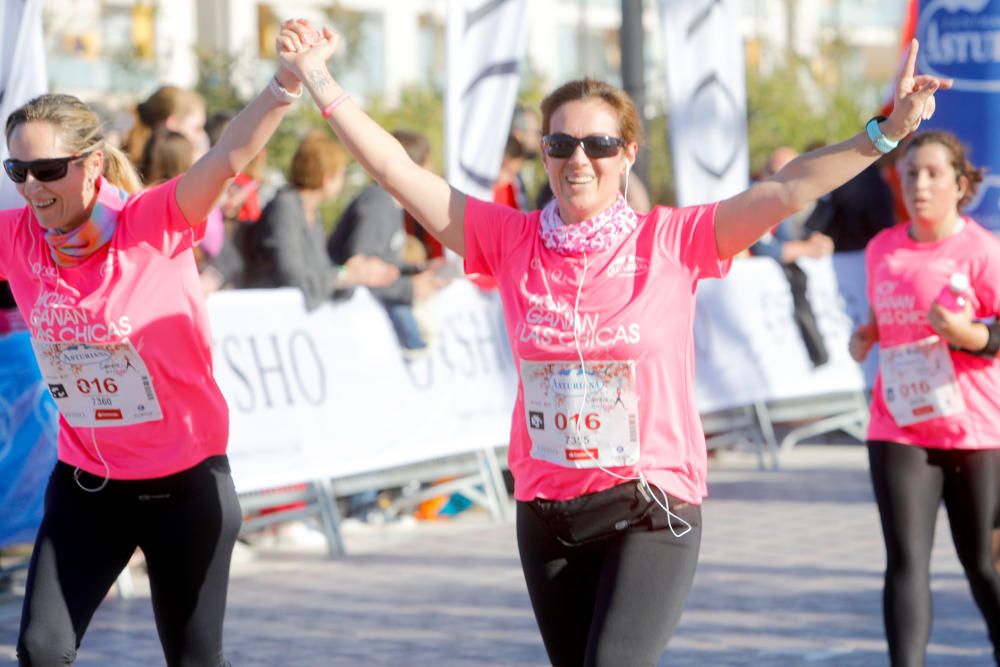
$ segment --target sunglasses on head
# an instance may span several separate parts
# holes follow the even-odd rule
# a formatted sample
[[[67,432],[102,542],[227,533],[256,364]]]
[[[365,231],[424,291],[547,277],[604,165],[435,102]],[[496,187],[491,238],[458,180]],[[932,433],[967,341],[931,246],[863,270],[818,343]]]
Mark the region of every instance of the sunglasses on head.
[[[90,153],[85,153],[73,156],[25,161],[13,159],[7,159],[3,161],[4,170],[13,182],[18,184],[25,183],[29,171],[39,182],[52,182],[62,178],[66,175],[69,163],[85,158]]]
[[[590,135],[581,138],[562,133],[557,133],[544,136],[542,141],[546,154],[550,157],[560,159],[569,158],[575,151],[578,146],[582,146],[585,154],[589,158],[605,158],[615,156],[625,144],[623,138],[606,135]]]

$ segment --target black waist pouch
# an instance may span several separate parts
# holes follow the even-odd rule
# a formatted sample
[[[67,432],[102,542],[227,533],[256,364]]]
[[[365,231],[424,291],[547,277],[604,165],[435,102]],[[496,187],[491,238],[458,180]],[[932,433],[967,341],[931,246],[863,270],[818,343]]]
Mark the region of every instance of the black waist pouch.
[[[637,481],[629,481],[608,489],[564,501],[537,499],[527,503],[555,537],[566,546],[577,546],[614,536],[635,528],[650,530],[664,527],[668,524],[666,513],[652,498],[647,490]],[[670,499],[671,505],[677,501]]]

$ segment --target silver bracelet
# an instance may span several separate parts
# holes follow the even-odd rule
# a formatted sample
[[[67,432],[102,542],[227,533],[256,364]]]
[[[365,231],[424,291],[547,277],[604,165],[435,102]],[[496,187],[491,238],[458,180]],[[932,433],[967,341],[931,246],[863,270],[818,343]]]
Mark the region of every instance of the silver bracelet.
[[[273,76],[268,85],[268,89],[279,102],[289,104],[293,103],[301,98],[302,94],[301,90],[297,93],[292,93],[282,86],[276,76]]]

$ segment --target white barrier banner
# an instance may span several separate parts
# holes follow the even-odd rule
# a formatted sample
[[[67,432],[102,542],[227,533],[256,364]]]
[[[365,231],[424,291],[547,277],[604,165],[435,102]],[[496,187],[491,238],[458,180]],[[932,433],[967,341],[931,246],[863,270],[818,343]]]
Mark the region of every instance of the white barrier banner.
[[[741,191],[747,187],[748,157],[743,41],[740,31],[740,3],[735,0],[716,0],[697,2],[690,0],[660,0],[659,4],[670,109],[670,131],[677,197],[680,206],[696,205],[724,199]]]
[[[231,432],[229,453],[240,492],[386,469],[507,443],[517,380],[496,293],[483,293],[466,281],[456,281],[435,298],[436,340],[426,358],[405,361],[383,308],[367,291],[358,289],[350,300],[327,304],[307,314],[300,293],[295,289],[223,291],[212,295],[208,301],[214,336],[215,376],[230,406]],[[867,385],[863,372],[847,354],[847,343],[855,322],[867,316],[863,257],[861,252],[801,262],[808,277],[808,293],[831,358],[827,364],[813,369],[793,319],[789,286],[777,263],[767,257],[736,261],[728,279],[700,282],[695,328],[697,399],[702,414],[767,401],[860,391]]]
[[[230,457],[240,492],[322,478],[333,478],[506,444],[517,381],[496,294],[485,294],[462,280],[448,287],[436,298],[437,340],[427,357],[405,362],[383,307],[362,289],[349,300],[326,305],[307,314],[300,293],[295,289],[226,291],[212,295],[208,302],[214,337],[215,376],[228,402],[231,416]]]
[[[799,264],[807,275],[807,294],[829,354],[829,362],[813,368],[792,315],[792,298],[788,283],[778,263],[769,258],[754,258],[735,261],[728,279],[701,281],[698,288],[695,328],[697,398],[701,413],[749,405],[759,401],[774,401],[864,390],[866,384],[865,375],[848,353],[848,341],[857,321],[867,316],[867,302],[864,295],[864,254],[857,252],[831,258],[801,260]]]

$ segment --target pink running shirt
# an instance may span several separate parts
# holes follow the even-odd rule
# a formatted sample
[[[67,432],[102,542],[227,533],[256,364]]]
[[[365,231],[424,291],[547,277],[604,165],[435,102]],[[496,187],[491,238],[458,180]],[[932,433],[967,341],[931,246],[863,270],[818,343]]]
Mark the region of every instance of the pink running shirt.
[[[640,456],[638,466],[608,468],[621,476],[634,476],[640,468],[649,480],[683,501],[699,504],[706,494],[706,453],[704,436],[695,397],[693,328],[696,284],[699,279],[723,277],[731,263],[719,259],[714,229],[715,205],[673,209],[658,206],[610,250],[586,255],[586,276],[583,255],[564,256],[545,248],[539,233],[540,210],[528,214],[467,197],[465,271],[491,275],[497,280],[517,369],[523,361],[578,361],[574,338],[574,305],[581,276],[584,284],[579,303],[579,340],[586,360],[635,360],[639,405]],[[526,423],[523,386],[519,386],[512,419],[509,455],[517,499],[527,501],[536,497],[563,500],[613,487],[623,481],[597,468],[577,469],[531,458],[532,443]]]
[[[74,428],[60,416],[58,459],[104,478],[106,473],[93,447],[92,436],[110,468],[111,479],[142,479],[166,476],[194,466],[209,456],[225,453],[228,435],[228,407],[213,377],[209,323],[191,248],[205,232],[205,224],[191,227],[176,204],[176,179],[130,197],[123,205],[112,241],[75,268],[55,266],[43,233],[30,207],[0,211],[0,275],[9,281],[17,303],[34,339],[61,342],[109,342],[129,340],[140,354],[150,373],[164,419],[134,425],[96,428]]]
[[[1000,313],[1000,241],[988,231],[967,217],[964,229],[938,242],[918,243],[908,236],[909,223],[899,224],[878,234],[866,248],[867,297],[877,320],[881,347],[888,347],[919,340],[936,334],[925,319],[929,308],[953,272],[963,272],[970,278],[974,318],[990,317]],[[886,406],[881,371],[877,376],[873,392],[868,438],[941,449],[979,449],[1000,447],[1000,361],[952,351],[950,355],[966,410],[900,428]]]

